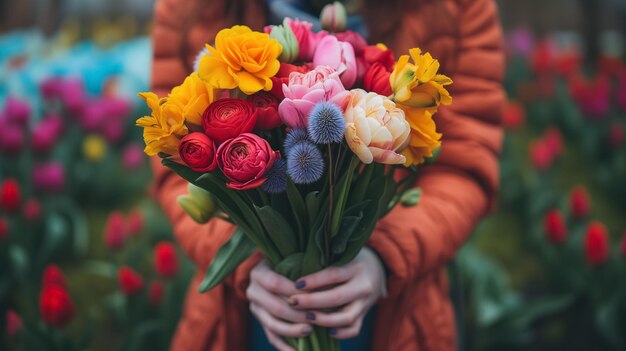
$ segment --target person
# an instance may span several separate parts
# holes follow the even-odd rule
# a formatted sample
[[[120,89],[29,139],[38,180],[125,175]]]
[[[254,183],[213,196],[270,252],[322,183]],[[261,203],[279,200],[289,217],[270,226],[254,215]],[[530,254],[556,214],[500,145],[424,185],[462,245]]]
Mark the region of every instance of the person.
[[[443,63],[441,72],[451,77],[455,83],[449,88],[454,100],[451,106],[442,107],[435,118],[439,130],[443,135],[441,151],[435,162],[423,167],[416,184],[424,191],[420,204],[415,207],[398,206],[379,222],[367,246],[354,261],[343,267],[334,267],[293,282],[272,272],[267,264],[258,253],[246,261],[220,285],[207,293],[199,294],[197,289],[205,270],[218,250],[235,229],[228,223],[215,219],[204,225],[196,224],[176,203],[176,197],[186,192],[186,183],[154,160],[155,194],[173,225],[174,233],[181,247],[198,267],[198,274],[191,283],[181,318],[171,345],[172,350],[259,350],[254,329],[261,328],[266,339],[279,350],[291,350],[279,336],[305,336],[313,325],[328,327],[331,334],[338,339],[354,338],[365,327],[373,330],[359,334],[372,350],[448,351],[456,348],[455,316],[449,295],[445,268],[481,218],[492,209],[498,185],[498,158],[503,134],[500,121],[505,97],[501,85],[504,68],[502,36],[495,0],[361,0],[362,18],[371,43],[383,42],[399,56],[415,46],[430,52]],[[154,51],[152,85],[158,96],[164,96],[192,70],[195,57],[207,42],[211,43],[218,30],[237,24],[244,24],[261,31],[269,15],[266,2],[250,0],[156,0],[153,33]]]

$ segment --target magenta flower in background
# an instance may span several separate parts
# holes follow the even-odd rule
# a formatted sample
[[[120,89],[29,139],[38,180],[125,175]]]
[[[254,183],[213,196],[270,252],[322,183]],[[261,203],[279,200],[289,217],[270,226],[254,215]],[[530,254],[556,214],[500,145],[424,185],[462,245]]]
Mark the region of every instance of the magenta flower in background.
[[[339,75],[344,87],[348,89],[352,87],[356,81],[358,72],[355,53],[351,44],[339,41],[335,36],[326,36],[319,43],[314,55],[313,61],[313,65],[317,67],[322,66],[328,66],[334,69]]]
[[[45,154],[54,148],[54,146],[63,133],[64,125],[62,118],[55,114],[51,114],[40,121],[34,128],[32,132],[31,139],[32,147],[35,152],[41,154]]]
[[[290,74],[288,85],[283,85],[283,92],[286,98],[280,103],[278,111],[281,118],[286,125],[292,128],[306,128],[308,124],[308,117],[312,109],[318,102],[325,101],[333,102],[343,110],[346,106],[349,93],[344,87],[337,72],[332,68],[325,66],[321,66],[307,73],[302,73],[294,72]]]
[[[123,246],[127,236],[126,225],[124,215],[119,211],[115,211],[110,213],[108,217],[105,225],[104,234],[104,242],[109,249],[116,250],[121,249]]]
[[[35,165],[32,170],[32,179],[33,185],[37,190],[47,192],[58,192],[63,189],[65,182],[65,171],[62,164],[58,162],[53,161],[48,163]]]
[[[127,170],[135,170],[139,168],[143,164],[145,157],[145,153],[144,155],[143,148],[137,143],[131,143],[126,146],[122,152],[122,166]]]
[[[60,77],[51,77],[42,81],[39,87],[41,95],[46,99],[51,99],[59,97],[62,95],[64,87],[64,79]]]
[[[28,123],[31,113],[31,109],[30,104],[26,101],[17,98],[12,96],[8,96],[5,102],[4,112],[6,121],[10,124],[13,124],[21,127],[25,127]]]
[[[520,27],[515,29],[508,34],[509,38],[506,43],[510,44],[508,48],[512,54],[517,55],[524,57],[528,57],[531,53],[533,49],[535,44],[535,40],[534,35],[530,29],[526,27]]]
[[[0,152],[7,155],[11,156],[15,156],[20,153],[23,147],[24,141],[23,132],[21,128],[13,124],[8,123],[6,120],[0,120]]]
[[[87,104],[87,99],[85,91],[81,80],[77,79],[65,79],[62,85],[61,99],[66,109],[71,112],[76,114],[80,113]]]

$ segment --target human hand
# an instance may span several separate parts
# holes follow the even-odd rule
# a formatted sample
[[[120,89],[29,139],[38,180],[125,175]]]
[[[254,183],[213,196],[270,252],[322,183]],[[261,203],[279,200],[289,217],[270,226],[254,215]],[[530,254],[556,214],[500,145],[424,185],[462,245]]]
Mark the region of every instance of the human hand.
[[[319,326],[330,328],[329,332],[334,337],[340,339],[352,338],[359,334],[365,314],[378,299],[386,295],[386,285],[384,269],[377,255],[368,248],[363,248],[353,261],[343,267],[331,267],[310,275],[303,277],[296,282],[296,287],[300,290],[295,294],[290,294],[289,304],[302,311],[306,311],[306,317],[309,322]],[[324,312],[330,310],[339,309],[333,312]]]
[[[302,337],[312,333],[312,328],[306,318],[306,313],[295,309],[286,302],[288,296],[299,294],[292,281],[272,271],[267,261],[263,260],[250,272],[250,283],[246,291],[247,298],[250,302],[250,309],[253,314],[262,325],[269,342],[280,351],[295,351],[281,337]]]

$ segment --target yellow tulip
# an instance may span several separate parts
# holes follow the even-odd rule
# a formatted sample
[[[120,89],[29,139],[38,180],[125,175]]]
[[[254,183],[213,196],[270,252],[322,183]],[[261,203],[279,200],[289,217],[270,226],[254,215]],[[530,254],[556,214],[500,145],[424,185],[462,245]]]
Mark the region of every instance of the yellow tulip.
[[[201,118],[208,105],[214,101],[215,93],[214,89],[205,82],[201,80],[196,71],[192,72],[184,81],[181,85],[174,88],[168,96],[167,100],[168,104],[176,105],[182,112],[183,119],[187,122],[197,125],[201,125]]]
[[[204,55],[200,60],[198,71],[200,77],[214,87],[220,89],[231,89],[238,88],[248,96],[262,90],[269,91],[272,87],[272,82],[270,78],[276,75],[280,67],[279,57],[282,51],[281,45],[267,34],[253,31],[247,26],[234,26],[222,30],[217,34],[214,47],[207,45],[208,55]]]
[[[163,98],[159,99],[157,95],[151,92],[139,93],[139,95],[142,99],[144,99],[152,111],[151,116],[146,116],[142,117],[135,122],[137,126],[144,128],[143,134],[146,145],[144,150],[149,156],[153,156],[162,153],[173,155],[178,153],[179,139],[188,134],[188,129],[184,122],[182,109],[176,104],[169,103],[167,98]]]
[[[432,113],[423,109],[410,107],[401,105],[396,105],[404,111],[405,117],[409,124],[411,129],[408,145],[400,153],[406,157],[405,166],[415,165],[424,162],[426,157],[432,157],[434,151],[441,146],[441,134],[436,131],[436,125],[432,117]]]

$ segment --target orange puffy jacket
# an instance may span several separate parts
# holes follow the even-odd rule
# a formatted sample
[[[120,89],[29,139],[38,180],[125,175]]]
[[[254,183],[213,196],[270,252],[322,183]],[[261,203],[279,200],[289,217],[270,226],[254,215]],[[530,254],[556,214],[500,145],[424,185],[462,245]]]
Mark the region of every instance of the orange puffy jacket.
[[[420,204],[412,208],[397,207],[378,224],[368,244],[382,258],[387,269],[388,297],[379,301],[376,315],[373,351],[455,350],[455,318],[449,298],[445,267],[482,217],[491,209],[498,185],[498,157],[503,136],[500,121],[504,99],[501,83],[504,67],[501,30],[495,0],[462,0],[416,1],[399,1],[401,7],[381,7],[380,16],[394,16],[398,19],[384,31],[377,31],[376,24],[370,28],[374,40],[384,42],[398,55],[407,53],[410,47],[420,47],[429,51],[442,62],[442,71],[455,81],[450,90],[454,100],[452,105],[441,108],[435,119],[443,138],[441,154],[435,163],[424,167],[417,184],[424,192]],[[249,259],[219,286],[206,294],[196,292],[202,275],[218,249],[231,235],[234,227],[218,219],[199,226],[176,204],[176,197],[186,192],[186,182],[162,167],[156,158],[153,163],[156,196],[173,225],[175,235],[182,248],[200,269],[189,289],[182,317],[171,345],[173,350],[198,351],[202,350],[221,351],[247,350],[249,312],[245,294],[250,270],[259,260],[258,254]],[[240,22],[260,31],[265,21],[264,1],[244,0],[237,9],[229,0],[204,1],[199,7],[200,0],[157,0],[153,33],[154,55],[152,85],[158,95],[164,97],[173,86],[181,83],[192,68],[195,56],[206,42],[210,42],[218,30]],[[452,26],[438,26],[438,18]]]

